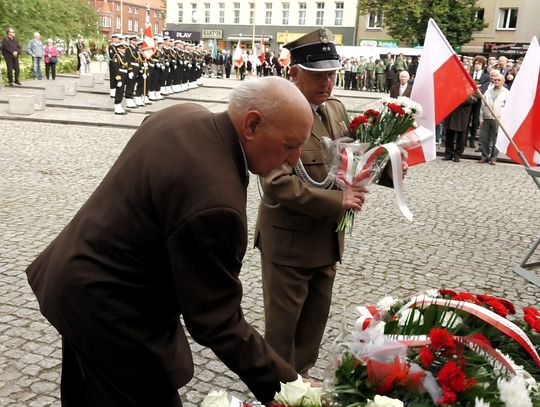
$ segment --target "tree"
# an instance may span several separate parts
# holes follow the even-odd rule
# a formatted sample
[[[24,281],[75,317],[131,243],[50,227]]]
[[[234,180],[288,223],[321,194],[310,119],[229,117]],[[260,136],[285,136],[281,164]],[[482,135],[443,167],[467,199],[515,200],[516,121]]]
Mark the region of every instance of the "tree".
[[[477,18],[477,13],[480,9],[476,0],[359,0],[359,13],[366,15],[372,13],[382,12],[383,17],[382,26],[386,28],[390,36],[405,42],[411,46],[423,44],[428,21],[432,17],[455,49],[472,40],[473,32],[481,30],[487,26],[484,21]]]
[[[24,44],[33,37],[33,33],[37,31],[41,33],[42,39],[51,38],[61,38],[66,39],[75,38],[77,34],[90,35],[96,33],[99,19],[97,13],[89,4],[87,0],[0,0],[0,27],[3,36],[8,27],[12,27],[16,30],[20,43]]]

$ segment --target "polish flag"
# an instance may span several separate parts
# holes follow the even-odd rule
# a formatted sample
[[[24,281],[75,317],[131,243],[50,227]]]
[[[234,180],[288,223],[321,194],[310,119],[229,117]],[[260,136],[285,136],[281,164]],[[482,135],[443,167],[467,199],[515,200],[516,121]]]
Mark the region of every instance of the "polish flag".
[[[260,62],[263,63],[265,59],[265,49],[264,32],[261,37],[261,51],[259,55],[258,56]]]
[[[241,67],[243,63],[242,51],[241,44],[241,39],[239,39],[239,40],[236,47],[234,52],[233,55],[234,66],[237,67]]]
[[[417,118],[418,125],[423,126],[432,132],[432,136],[422,141],[421,146],[409,151],[409,157],[407,161],[410,166],[436,159],[435,132],[435,126],[442,121],[458,106],[477,90],[476,84],[459,59],[433,19],[429,19],[422,55],[415,78],[411,94],[411,99],[420,104],[423,109],[423,115]]]
[[[501,125],[505,128],[515,144],[523,153],[530,166],[537,166],[540,162],[540,49],[537,39],[533,37],[518,74],[514,80],[501,118]],[[497,149],[517,163],[524,164],[503,131],[499,129],[496,145]]]
[[[143,42],[141,49],[154,49],[156,48],[153,36],[151,25],[148,21],[145,26],[145,28]]]

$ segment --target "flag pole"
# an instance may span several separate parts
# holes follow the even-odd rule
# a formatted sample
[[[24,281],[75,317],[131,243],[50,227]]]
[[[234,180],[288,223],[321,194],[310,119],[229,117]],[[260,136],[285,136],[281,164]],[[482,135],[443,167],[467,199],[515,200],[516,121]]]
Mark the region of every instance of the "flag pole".
[[[480,90],[481,89],[477,89],[476,93],[481,99],[483,103],[490,112],[494,119],[502,130],[504,134],[524,164],[526,168],[531,168],[531,166],[521,150],[517,146],[513,140],[509,135],[509,134],[498,118]],[[540,189],[540,181],[535,180]]]

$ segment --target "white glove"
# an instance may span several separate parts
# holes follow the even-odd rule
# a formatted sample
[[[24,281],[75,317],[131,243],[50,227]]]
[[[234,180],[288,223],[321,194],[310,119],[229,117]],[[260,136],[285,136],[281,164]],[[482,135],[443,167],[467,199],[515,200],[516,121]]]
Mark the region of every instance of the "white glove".
[[[117,86],[119,89],[122,85],[122,83],[120,80],[117,84]]]
[[[133,79],[134,75],[133,72],[129,72],[128,77],[129,79]]]
[[[147,79],[147,74],[142,74],[142,78],[145,79]]]

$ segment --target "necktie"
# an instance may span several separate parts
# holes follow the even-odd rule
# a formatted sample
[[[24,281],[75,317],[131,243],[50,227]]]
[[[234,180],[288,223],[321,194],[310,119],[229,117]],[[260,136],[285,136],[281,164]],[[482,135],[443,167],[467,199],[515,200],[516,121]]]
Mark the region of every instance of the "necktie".
[[[327,131],[330,136],[332,136],[331,126],[329,120],[327,112],[326,106],[322,105],[320,105],[317,110],[317,113],[321,116],[321,120]]]

